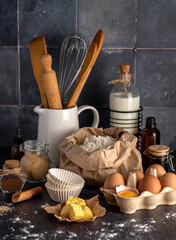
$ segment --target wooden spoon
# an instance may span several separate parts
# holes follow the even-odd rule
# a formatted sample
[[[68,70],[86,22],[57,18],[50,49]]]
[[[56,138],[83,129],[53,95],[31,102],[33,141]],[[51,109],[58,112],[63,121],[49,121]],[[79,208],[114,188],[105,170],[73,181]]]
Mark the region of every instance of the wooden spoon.
[[[80,72],[79,77],[72,94],[66,106],[66,108],[69,108],[74,107],[79,97],[87,79],[97,58],[101,49],[104,38],[104,32],[101,30],[99,30],[95,36],[89,48],[85,58]]]
[[[41,56],[47,54],[47,50],[45,40],[43,36],[41,36],[29,42],[29,49],[32,66],[34,75],[38,85],[39,89],[43,108],[48,108],[48,104],[46,94],[44,85],[43,81],[42,76],[44,69],[40,59],[41,59]]]

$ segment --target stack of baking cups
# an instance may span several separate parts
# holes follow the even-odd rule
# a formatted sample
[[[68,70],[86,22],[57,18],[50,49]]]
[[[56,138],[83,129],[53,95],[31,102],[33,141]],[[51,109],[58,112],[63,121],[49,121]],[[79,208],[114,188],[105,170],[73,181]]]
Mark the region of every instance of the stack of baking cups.
[[[85,182],[83,178],[77,174],[74,173],[63,169],[54,168],[50,168],[47,175],[47,181],[45,184],[45,186],[52,200],[56,201],[57,202],[62,202],[67,200],[69,196],[78,197],[81,191],[84,186]]]

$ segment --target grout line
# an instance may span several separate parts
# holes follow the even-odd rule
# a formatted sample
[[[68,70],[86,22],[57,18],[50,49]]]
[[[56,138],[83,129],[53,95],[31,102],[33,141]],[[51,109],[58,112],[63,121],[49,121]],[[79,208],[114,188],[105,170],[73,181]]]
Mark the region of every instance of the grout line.
[[[75,24],[76,32],[78,31],[78,27],[77,29],[78,25],[78,21],[77,23],[78,19],[78,0],[76,0],[76,17],[75,22],[76,20]]]
[[[18,92],[19,102],[19,107],[21,103],[21,98],[20,89],[21,91],[20,84],[20,49],[19,34],[19,0],[17,0],[17,45],[18,61],[18,86],[19,94]]]
[[[144,50],[148,51],[151,50],[155,51],[159,50],[166,51],[175,51],[176,49],[176,48],[136,48],[138,47],[134,48],[137,50]],[[123,47],[125,48],[121,47],[118,48],[114,47],[104,47],[101,49],[106,50],[133,50],[135,49],[133,48],[129,48]],[[2,48],[17,48],[18,46],[0,46],[0,50]],[[52,48],[58,48],[61,46],[48,46],[47,44],[47,47]],[[30,48],[27,46],[19,46],[21,48]]]
[[[142,106],[144,110],[145,109],[154,109],[169,110],[175,110],[176,108],[176,107],[157,107],[153,106],[153,107]],[[9,105],[5,104],[0,104],[0,107],[12,107],[19,106],[18,104],[7,104]],[[20,105],[20,107],[26,107],[24,106],[31,107],[35,107],[39,105],[40,104],[33,104],[31,105],[27,104],[24,104]],[[95,107],[100,108],[109,108],[109,106],[105,105],[103,105],[99,106],[101,105]]]
[[[135,37],[134,42],[135,40],[134,56],[134,85],[136,85],[136,76],[137,62],[137,29],[138,15],[138,1],[136,0],[136,9],[135,24],[135,34],[134,39]]]
[[[18,104],[19,112],[19,127],[21,127],[21,112],[20,114],[21,110],[20,112],[21,108],[21,88],[20,81],[21,77],[20,70],[20,36],[19,21],[19,1],[21,0],[17,0],[17,46],[18,62],[18,86],[19,94],[18,92],[19,102],[19,106]]]
[[[161,50],[165,51],[172,50],[170,51],[175,50],[176,50],[176,48],[158,48],[160,47],[156,48],[149,48],[145,47],[147,48],[137,48],[137,50],[155,50],[153,51]]]

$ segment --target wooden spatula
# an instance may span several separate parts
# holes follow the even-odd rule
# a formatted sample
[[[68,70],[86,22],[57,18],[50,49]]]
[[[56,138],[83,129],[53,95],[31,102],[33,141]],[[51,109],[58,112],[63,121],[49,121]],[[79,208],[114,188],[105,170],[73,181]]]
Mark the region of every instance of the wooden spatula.
[[[74,107],[79,97],[87,79],[97,58],[101,49],[104,38],[104,32],[101,30],[99,30],[95,36],[87,53],[82,66],[77,83],[76,83],[75,87],[66,107],[67,108],[69,108]]]
[[[41,62],[44,68],[43,76],[43,80],[45,88],[47,98],[48,102],[49,109],[62,109],[62,104],[59,89],[57,80],[55,71],[53,71],[51,67],[52,63],[52,58],[50,54],[46,54],[41,57]]]
[[[47,54],[47,50],[45,40],[43,36],[41,36],[29,42],[29,49],[32,66],[34,75],[38,85],[39,89],[43,108],[48,108],[47,98],[43,81],[42,76],[44,69],[40,59],[41,59],[41,56]]]

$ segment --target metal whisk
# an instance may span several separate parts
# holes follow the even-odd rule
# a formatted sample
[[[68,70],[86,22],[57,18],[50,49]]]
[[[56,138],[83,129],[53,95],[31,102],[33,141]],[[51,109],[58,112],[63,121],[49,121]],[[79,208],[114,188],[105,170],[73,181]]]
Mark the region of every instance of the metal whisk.
[[[66,96],[69,90],[77,78],[77,77],[79,73],[88,49],[88,41],[84,35],[77,33],[69,35],[64,39],[64,40],[62,44],[59,63],[59,85],[62,102],[63,103]]]

